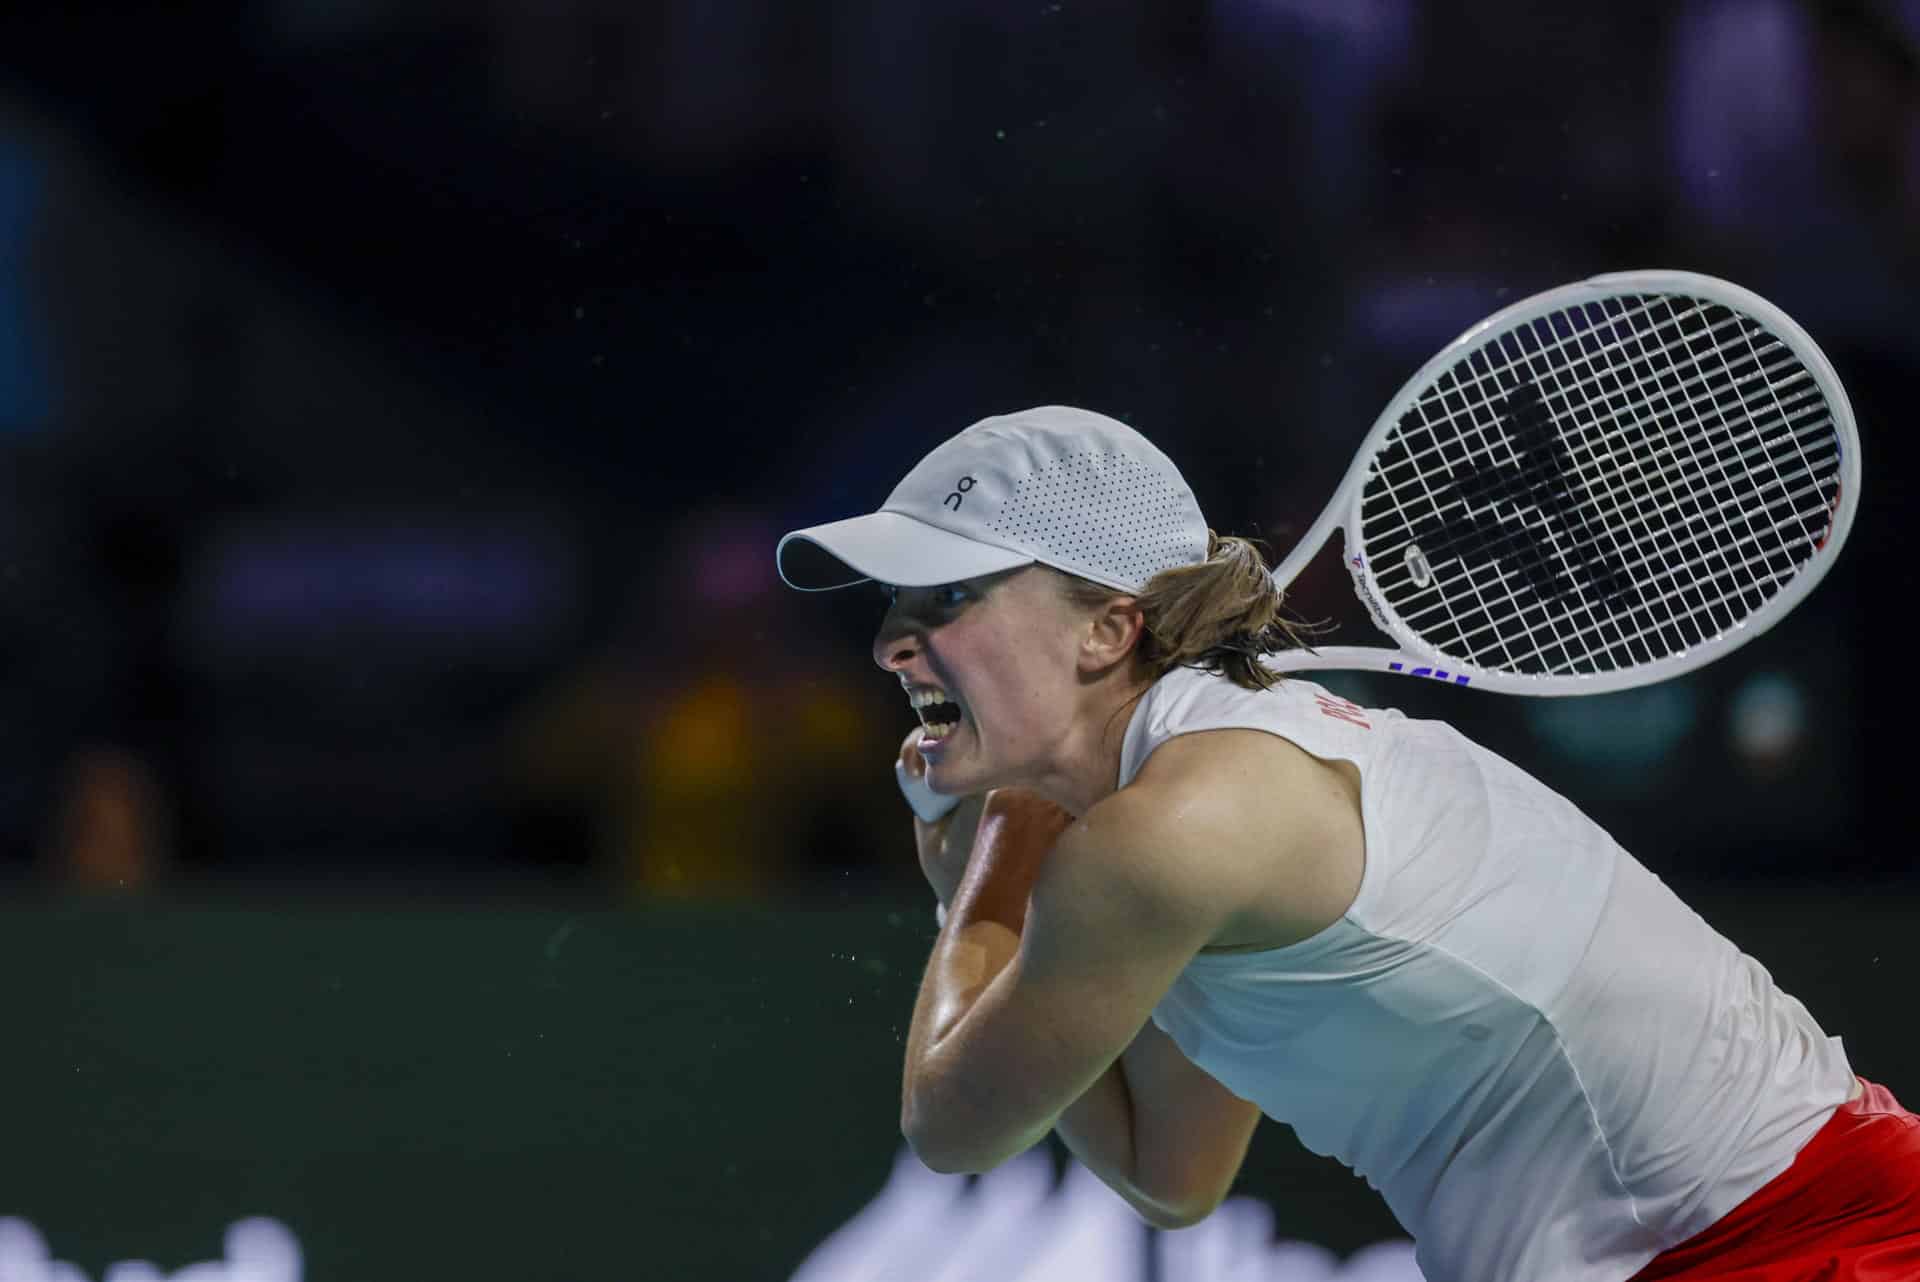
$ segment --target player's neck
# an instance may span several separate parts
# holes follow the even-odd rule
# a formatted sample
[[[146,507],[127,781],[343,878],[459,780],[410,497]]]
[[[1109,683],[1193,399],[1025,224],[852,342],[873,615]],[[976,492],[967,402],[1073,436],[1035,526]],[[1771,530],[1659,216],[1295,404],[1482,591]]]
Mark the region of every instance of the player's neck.
[[[1092,683],[1084,692],[1081,711],[1056,752],[1046,773],[1027,785],[1075,816],[1084,815],[1092,806],[1118,790],[1123,745],[1132,717],[1152,681],[1115,674],[1112,679]]]

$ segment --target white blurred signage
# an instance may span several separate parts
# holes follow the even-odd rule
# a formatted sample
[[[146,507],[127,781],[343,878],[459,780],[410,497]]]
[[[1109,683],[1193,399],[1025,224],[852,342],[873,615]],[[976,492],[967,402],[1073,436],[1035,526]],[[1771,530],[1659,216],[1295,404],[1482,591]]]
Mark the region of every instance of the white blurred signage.
[[[1274,1239],[1271,1208],[1253,1198],[1232,1198],[1197,1226],[1175,1232],[1150,1231],[1123,1200],[1077,1163],[1056,1183],[1051,1159],[1041,1150],[1030,1151],[977,1178],[933,1173],[903,1148],[887,1183],[871,1202],[811,1252],[790,1282],[887,1282],[906,1277],[929,1282],[1146,1282],[1150,1261],[1159,1282],[1420,1282],[1411,1242],[1398,1241],[1371,1245],[1342,1261],[1324,1246]]]
[[[108,1265],[98,1282],[302,1282],[302,1254],[293,1232],[276,1220],[257,1216],[234,1223],[225,1233],[225,1259],[192,1263],[171,1273],[148,1261],[130,1260]],[[46,1240],[32,1224],[22,1218],[0,1217],[0,1282],[92,1282],[75,1264],[53,1258]]]

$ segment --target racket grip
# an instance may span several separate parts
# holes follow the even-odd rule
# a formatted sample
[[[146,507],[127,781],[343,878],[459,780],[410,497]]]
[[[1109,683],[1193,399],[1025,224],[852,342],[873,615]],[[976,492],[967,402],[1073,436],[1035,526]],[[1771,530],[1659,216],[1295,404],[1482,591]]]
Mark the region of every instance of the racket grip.
[[[938,793],[927,784],[923,773],[915,775],[908,772],[904,761],[897,759],[895,764],[896,778],[902,793],[912,810],[923,822],[931,824],[946,816],[962,798]]]

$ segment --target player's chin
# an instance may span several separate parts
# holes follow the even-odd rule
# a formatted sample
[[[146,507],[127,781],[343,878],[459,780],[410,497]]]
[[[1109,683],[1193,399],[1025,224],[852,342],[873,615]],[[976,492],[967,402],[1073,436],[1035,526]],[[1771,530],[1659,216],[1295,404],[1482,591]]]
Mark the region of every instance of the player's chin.
[[[927,783],[937,791],[951,795],[971,795],[993,785],[984,778],[989,773],[969,732],[969,728],[964,721],[934,745],[932,752],[926,751],[926,740],[922,740],[923,754],[927,762]]]

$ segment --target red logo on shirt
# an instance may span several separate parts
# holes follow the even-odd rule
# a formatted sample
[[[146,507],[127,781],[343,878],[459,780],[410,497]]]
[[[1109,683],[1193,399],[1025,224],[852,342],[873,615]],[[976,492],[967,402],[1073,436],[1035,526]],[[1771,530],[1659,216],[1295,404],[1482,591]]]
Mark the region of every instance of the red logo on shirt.
[[[1366,719],[1364,709],[1349,701],[1325,694],[1316,693],[1314,697],[1323,714],[1338,719],[1369,729],[1371,723]]]

